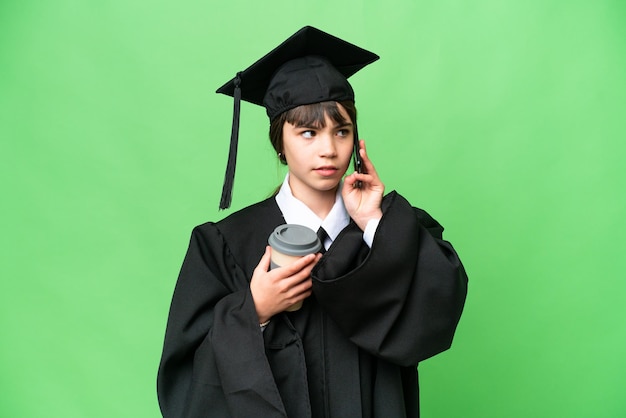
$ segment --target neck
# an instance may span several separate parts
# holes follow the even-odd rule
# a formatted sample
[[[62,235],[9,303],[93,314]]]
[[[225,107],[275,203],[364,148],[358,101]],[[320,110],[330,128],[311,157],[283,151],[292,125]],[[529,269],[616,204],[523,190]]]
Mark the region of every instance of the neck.
[[[327,191],[314,191],[316,192],[309,191],[306,193],[302,193],[297,190],[291,189],[293,196],[304,203],[313,212],[321,219],[325,219],[332,209],[335,203],[337,187]]]

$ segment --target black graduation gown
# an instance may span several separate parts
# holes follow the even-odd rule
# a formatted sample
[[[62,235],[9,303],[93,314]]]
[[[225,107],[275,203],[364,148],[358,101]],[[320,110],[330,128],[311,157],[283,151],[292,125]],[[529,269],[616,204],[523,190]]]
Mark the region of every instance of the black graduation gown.
[[[158,378],[158,395],[163,417],[292,417],[381,417],[419,417],[417,363],[449,348],[464,305],[467,288],[467,276],[452,246],[442,239],[443,228],[423,210],[414,208],[399,194],[392,192],[383,199],[383,213],[371,249],[363,242],[361,230],[352,221],[340,234],[312,272],[313,294],[299,311],[274,316],[265,331],[261,331],[249,287],[249,280],[264,251],[268,237],[276,226],[285,222],[273,197],[237,212],[217,223],[206,223],[194,229],[173,297]]]

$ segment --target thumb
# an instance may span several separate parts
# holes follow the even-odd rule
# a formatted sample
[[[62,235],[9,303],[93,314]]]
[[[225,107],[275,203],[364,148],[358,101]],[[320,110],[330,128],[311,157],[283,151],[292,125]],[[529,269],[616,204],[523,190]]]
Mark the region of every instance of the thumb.
[[[270,266],[271,250],[269,246],[266,246],[265,251],[257,267],[257,269],[259,269],[265,272],[267,272],[268,271]]]

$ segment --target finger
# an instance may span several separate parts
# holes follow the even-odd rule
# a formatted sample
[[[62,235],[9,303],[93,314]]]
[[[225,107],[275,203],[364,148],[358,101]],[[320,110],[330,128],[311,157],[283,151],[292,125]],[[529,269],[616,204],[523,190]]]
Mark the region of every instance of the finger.
[[[302,269],[300,273],[307,275],[305,276],[310,278],[310,274],[313,269],[322,255],[321,253],[317,253],[313,261]]]
[[[302,299],[309,296],[312,292],[312,281],[309,276],[307,279],[299,283],[297,283],[290,287],[288,291],[285,295],[287,299],[289,299],[294,302]]]
[[[270,264],[270,260],[271,256],[270,247],[268,246],[267,245],[264,253],[259,263],[256,268],[260,270],[261,271],[267,272],[269,270]]]
[[[360,143],[360,147],[359,152],[361,157],[363,161],[363,163],[366,169],[365,172],[371,174],[375,174],[376,172],[375,168],[372,162],[369,157],[366,149],[365,142],[364,140],[360,140],[359,143]]]
[[[308,290],[304,292],[299,294],[288,297],[284,300],[284,308],[287,309],[291,306],[299,302],[301,302],[307,298],[311,296],[312,292],[311,290]]]
[[[357,183],[355,182],[359,181],[363,184],[365,184],[369,187],[373,187],[382,185],[379,178],[374,174],[364,174],[354,173],[354,174],[350,176],[353,176],[352,182]]]
[[[291,285],[308,280],[310,280],[311,272],[313,268],[315,265],[315,263],[311,263],[299,271],[288,278],[289,281],[290,279]]]
[[[303,300],[307,298],[312,295],[312,291],[310,288],[308,289],[296,294],[290,298],[291,302],[291,304],[296,303]]]
[[[354,174],[356,174],[357,173],[353,173],[344,177],[344,189],[346,186],[350,186],[352,187],[356,181]]]
[[[292,297],[296,297],[305,293],[307,293],[311,291],[312,285],[312,281],[310,278],[307,280],[303,281],[292,288]]]
[[[365,178],[360,176],[367,176],[367,174],[355,172],[344,178],[343,191],[349,193],[354,191],[358,181],[360,181]]]
[[[295,275],[301,271],[310,264],[316,259],[316,254],[310,254],[303,257],[288,265],[281,268],[285,276],[290,276]]]
[[[294,273],[294,274],[283,279],[283,283],[290,288],[311,280],[311,272],[319,260],[322,256],[322,254],[318,253],[313,256],[313,261],[300,270]]]

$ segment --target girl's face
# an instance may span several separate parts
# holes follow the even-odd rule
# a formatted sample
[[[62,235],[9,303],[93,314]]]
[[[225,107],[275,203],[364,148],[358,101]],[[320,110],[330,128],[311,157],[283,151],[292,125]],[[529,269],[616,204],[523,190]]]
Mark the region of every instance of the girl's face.
[[[285,121],[283,128],[283,153],[288,164],[290,176],[290,186],[294,195],[299,198],[328,193],[335,193],[337,187],[349,165],[353,150],[353,124],[350,117],[343,107],[338,104],[339,111],[345,120],[345,123],[336,122],[326,114],[324,126],[318,123],[314,123],[315,126],[307,126],[295,125]]]

